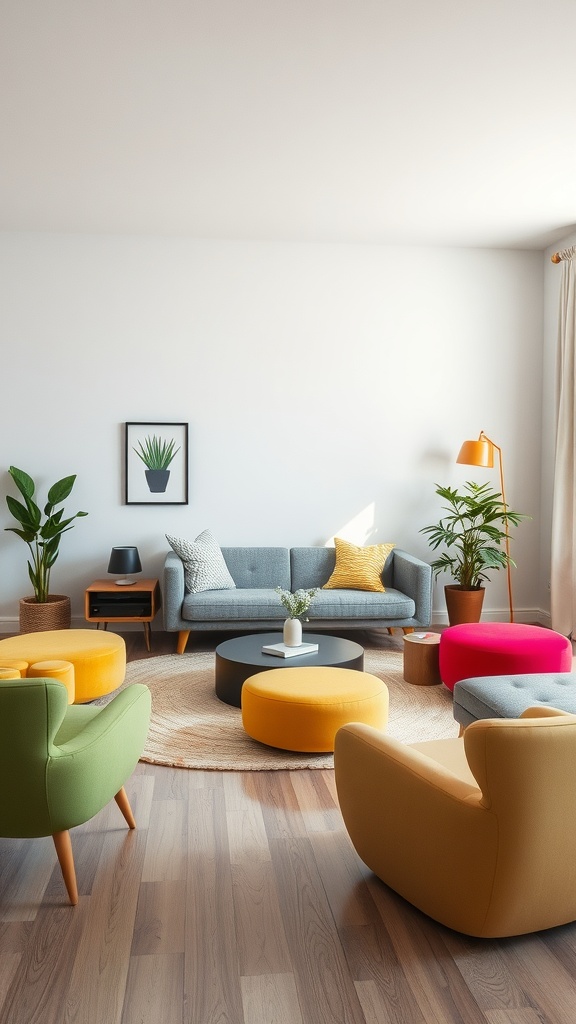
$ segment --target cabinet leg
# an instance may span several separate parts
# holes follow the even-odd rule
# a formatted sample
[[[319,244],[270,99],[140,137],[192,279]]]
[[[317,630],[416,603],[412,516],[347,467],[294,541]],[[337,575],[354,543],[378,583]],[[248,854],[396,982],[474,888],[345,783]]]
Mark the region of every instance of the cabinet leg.
[[[146,646],[149,653],[151,650],[151,628],[149,622],[143,622],[145,638]]]

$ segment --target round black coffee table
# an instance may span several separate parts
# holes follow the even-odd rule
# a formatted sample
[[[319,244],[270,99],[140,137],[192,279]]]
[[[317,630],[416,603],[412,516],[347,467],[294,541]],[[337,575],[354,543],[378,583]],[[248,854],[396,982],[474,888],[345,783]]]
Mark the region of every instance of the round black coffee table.
[[[221,701],[241,708],[241,692],[244,681],[256,673],[285,667],[314,666],[327,666],[363,670],[364,660],[364,649],[355,642],[321,634],[314,634],[305,632],[302,641],[318,644],[318,652],[284,658],[262,653],[263,646],[282,642],[282,633],[268,633],[248,635],[225,641],[216,647],[215,658],[215,692]]]

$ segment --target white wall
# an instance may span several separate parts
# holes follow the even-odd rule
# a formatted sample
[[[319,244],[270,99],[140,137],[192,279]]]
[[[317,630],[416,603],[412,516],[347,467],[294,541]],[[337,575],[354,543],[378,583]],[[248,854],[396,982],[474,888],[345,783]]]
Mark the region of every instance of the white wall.
[[[433,484],[488,479],[498,487],[498,476],[454,464],[460,443],[483,430],[504,449],[508,503],[534,517],[518,529],[513,544],[516,617],[533,619],[541,601],[540,452],[542,385],[543,281],[542,254],[536,252],[311,244],[209,242],[170,238],[33,234],[0,234],[1,306],[3,313],[3,423],[0,441],[0,524],[11,525],[3,495],[13,491],[6,467],[14,463],[38,480],[41,496],[58,477],[77,471],[79,480],[65,510],[90,512],[64,538],[50,589],[71,594],[76,625],[82,622],[84,586],[105,573],[111,546],[137,543],[147,575],[159,575],[167,546],[165,531],[193,537],[209,526],[222,544],[322,544],[340,533],[359,543],[391,540],[429,560],[431,556],[420,530],[440,513]],[[123,423],[166,420],[190,423],[190,506],[127,506],[123,504]],[[18,598],[29,592],[24,544],[12,534],[0,532],[0,629],[16,629]],[[488,589],[484,617],[506,615],[506,574],[498,574]],[[443,593],[436,587],[437,622],[445,615]]]

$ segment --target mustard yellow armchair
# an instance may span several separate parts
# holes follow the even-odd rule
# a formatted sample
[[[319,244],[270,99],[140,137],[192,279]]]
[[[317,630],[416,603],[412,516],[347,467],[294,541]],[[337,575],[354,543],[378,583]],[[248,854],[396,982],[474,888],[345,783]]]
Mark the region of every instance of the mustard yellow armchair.
[[[538,931],[576,920],[576,716],[551,708],[530,708],[517,720],[481,720],[467,727],[462,738],[405,745],[366,725],[348,724],[337,732],[335,748],[335,776],[341,810],[348,833],[359,856],[381,880],[430,917],[455,930],[477,937],[504,937]]]

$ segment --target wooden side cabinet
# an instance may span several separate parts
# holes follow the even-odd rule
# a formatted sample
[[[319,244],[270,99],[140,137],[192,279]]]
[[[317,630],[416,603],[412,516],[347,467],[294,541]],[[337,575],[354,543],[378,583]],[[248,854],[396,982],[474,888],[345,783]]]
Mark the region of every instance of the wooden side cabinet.
[[[119,585],[109,580],[96,580],[85,590],[85,617],[88,622],[95,622],[99,629],[101,622],[106,630],[109,622],[143,622],[147,651],[151,650],[151,623],[161,606],[161,593],[158,579],[141,579],[129,585]]]

